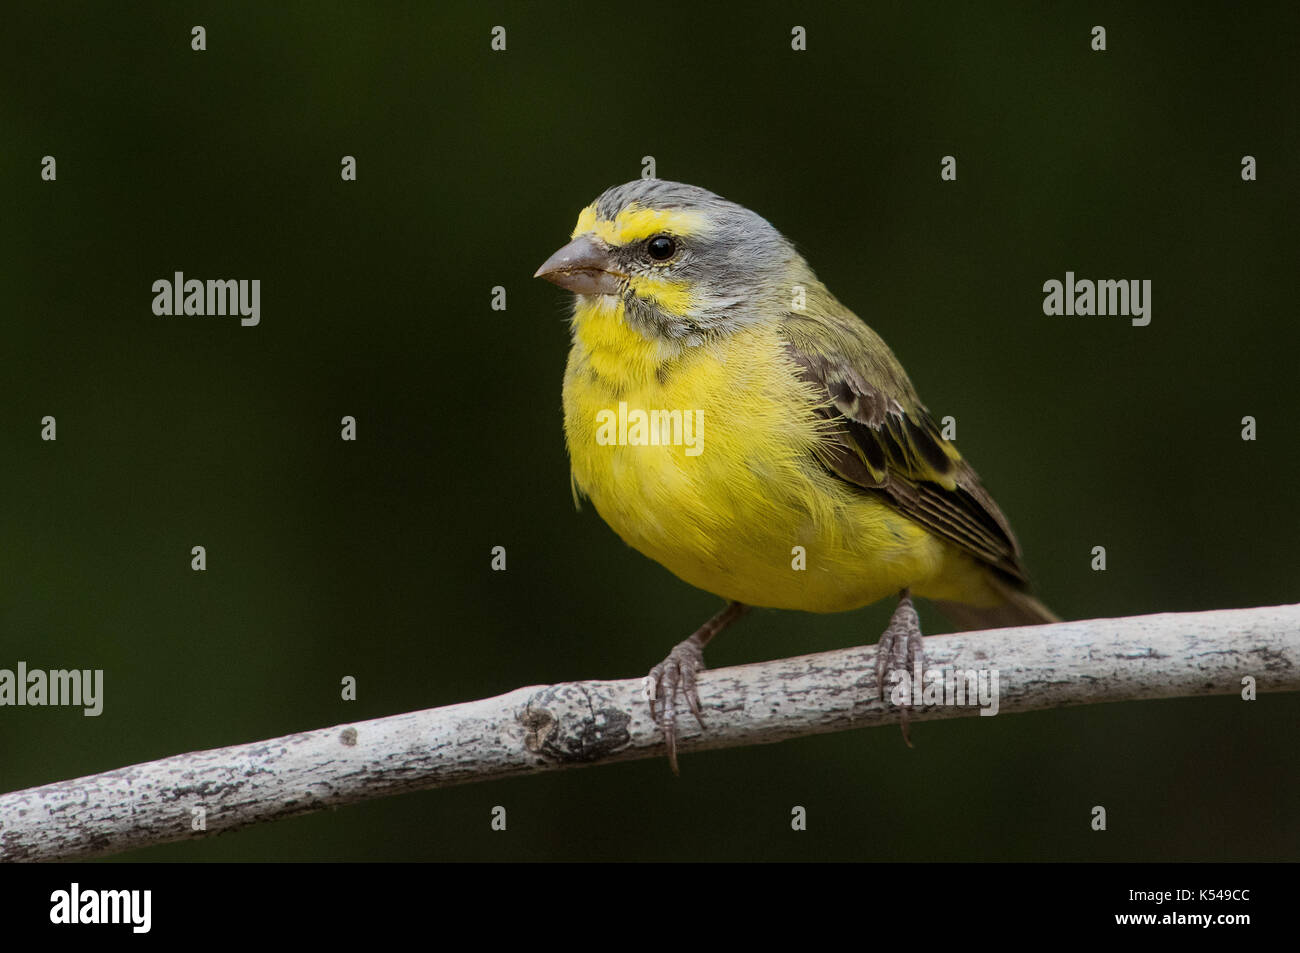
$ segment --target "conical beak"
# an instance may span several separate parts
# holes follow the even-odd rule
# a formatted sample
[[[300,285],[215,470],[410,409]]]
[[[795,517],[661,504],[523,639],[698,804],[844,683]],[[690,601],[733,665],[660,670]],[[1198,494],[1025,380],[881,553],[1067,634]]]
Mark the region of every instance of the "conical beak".
[[[626,276],[618,271],[612,260],[609,247],[588,235],[581,235],[554,253],[537,271],[534,276],[543,278],[561,287],[576,293],[589,295],[616,294],[620,293],[620,280]]]

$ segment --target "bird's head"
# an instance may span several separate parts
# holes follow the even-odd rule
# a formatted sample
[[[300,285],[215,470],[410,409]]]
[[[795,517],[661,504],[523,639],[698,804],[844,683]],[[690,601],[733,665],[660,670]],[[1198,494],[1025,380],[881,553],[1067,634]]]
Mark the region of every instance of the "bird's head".
[[[814,278],[791,244],[765,219],[700,187],[650,178],[612,187],[581,211],[570,242],[549,258],[535,274],[583,297],[609,296],[579,303],[579,316],[584,306],[622,305],[628,322],[645,336],[692,345],[751,323],[774,318],[790,305],[792,285]]]

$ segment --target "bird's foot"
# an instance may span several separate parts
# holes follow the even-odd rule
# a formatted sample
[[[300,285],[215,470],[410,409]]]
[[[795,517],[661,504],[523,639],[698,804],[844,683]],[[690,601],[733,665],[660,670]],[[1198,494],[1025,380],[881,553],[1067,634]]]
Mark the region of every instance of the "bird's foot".
[[[701,642],[693,635],[672,649],[666,658],[651,669],[644,682],[645,695],[650,706],[651,715],[658,723],[664,735],[670,766],[674,774],[679,773],[676,751],[677,734],[676,729],[677,705],[676,700],[679,690],[700,726],[704,728],[696,680],[697,673],[705,669]]]
[[[664,735],[670,766],[674,774],[680,774],[677,758],[677,698],[679,691],[702,730],[704,725],[697,685],[697,674],[706,669],[702,654],[704,646],[717,634],[745,613],[749,607],[733,601],[689,637],[674,647],[663,661],[653,667],[643,682],[643,692],[650,706],[651,716],[655,719]]]
[[[920,628],[918,616],[908,590],[904,590],[889,624],[877,642],[876,665],[877,684],[882,702],[889,699],[888,676],[892,673],[907,673],[909,686],[916,679],[920,679],[924,670],[923,636]],[[900,723],[905,743],[911,748],[909,717],[912,706],[909,698],[900,701]]]

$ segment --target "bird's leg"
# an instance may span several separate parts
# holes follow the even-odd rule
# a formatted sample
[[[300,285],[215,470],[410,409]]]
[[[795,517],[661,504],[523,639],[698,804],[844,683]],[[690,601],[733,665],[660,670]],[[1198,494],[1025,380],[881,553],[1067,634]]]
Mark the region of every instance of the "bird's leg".
[[[731,600],[728,605],[705,623],[693,634],[673,648],[665,659],[653,668],[644,680],[644,693],[649,704],[652,717],[657,720],[664,734],[671,768],[675,775],[679,773],[676,752],[676,695],[680,688],[690,710],[704,729],[696,680],[697,673],[705,669],[702,650],[713,637],[745,614],[749,606]],[[662,700],[662,704],[656,713],[656,699]]]
[[[910,668],[909,675],[915,679],[921,678],[924,670],[923,636],[919,624],[919,618],[912,602],[909,589],[903,589],[889,624],[877,642],[876,665],[877,682],[882,702],[886,701],[890,695],[886,678],[890,672]],[[900,707],[900,724],[905,742],[911,748],[909,724],[910,701],[905,701]]]

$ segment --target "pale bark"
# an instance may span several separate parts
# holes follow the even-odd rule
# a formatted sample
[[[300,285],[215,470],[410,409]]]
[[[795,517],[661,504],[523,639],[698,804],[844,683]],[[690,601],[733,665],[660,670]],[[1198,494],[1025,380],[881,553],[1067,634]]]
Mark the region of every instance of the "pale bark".
[[[664,755],[661,735],[650,719],[639,678],[526,687],[492,698],[331,727],[238,746],[198,751],[0,796],[0,860],[46,860],[103,855],[136,847],[210,835],[276,819],[405,792],[572,767]],[[998,671],[1000,714],[1073,705],[1199,695],[1242,695],[1251,684],[1259,693],[1300,690],[1300,605],[1094,620],[932,637],[925,642],[928,669]],[[702,732],[689,713],[679,719],[681,752],[775,742],[812,734],[897,723],[900,710],[880,700],[874,677],[875,647],[860,647],[705,672],[699,686],[707,730]],[[977,715],[980,708],[938,706],[914,710],[913,722]],[[193,808],[205,812],[206,831],[192,830]]]

